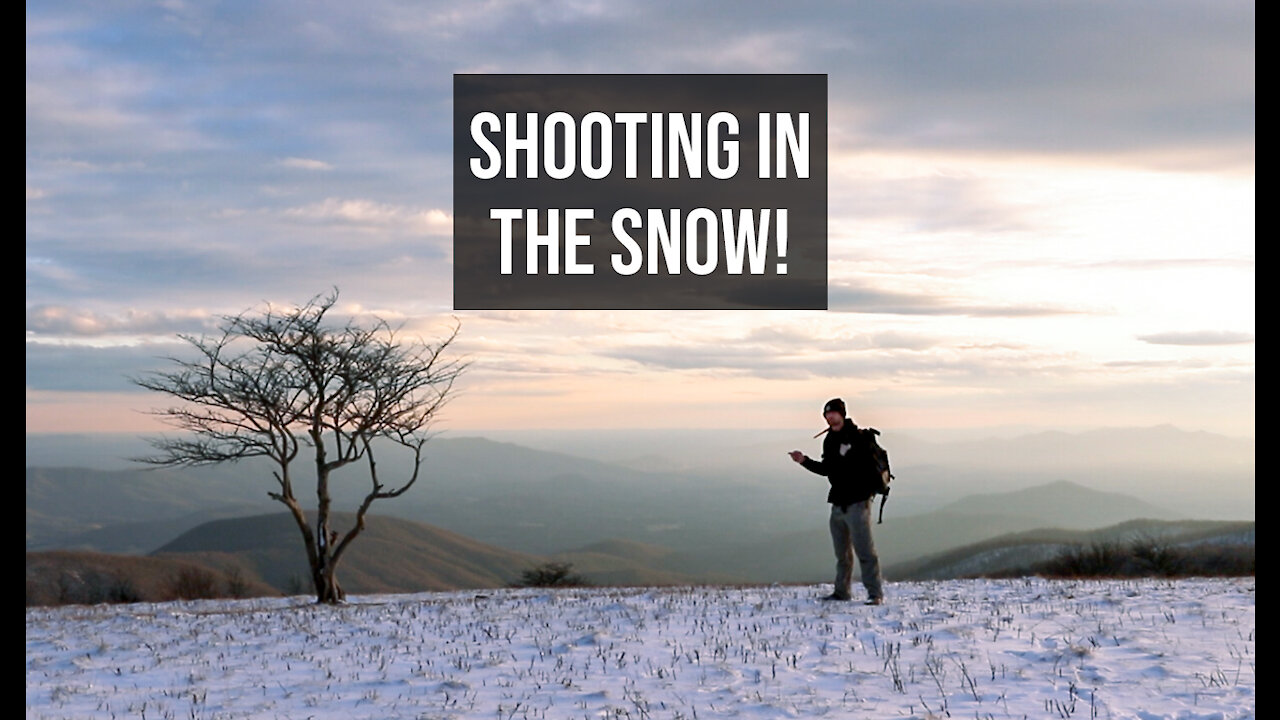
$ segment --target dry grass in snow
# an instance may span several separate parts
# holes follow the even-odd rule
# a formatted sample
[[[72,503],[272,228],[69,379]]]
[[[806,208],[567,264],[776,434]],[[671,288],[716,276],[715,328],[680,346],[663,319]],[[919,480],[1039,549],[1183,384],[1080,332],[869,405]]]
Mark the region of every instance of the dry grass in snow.
[[[1119,718],[1197,720],[1252,718],[1255,713],[1255,581],[1246,579],[1055,581],[1029,579],[889,583],[889,604],[878,607],[816,601],[825,588],[797,587],[516,590],[356,596],[345,606],[316,606],[301,597],[27,609],[26,619],[26,718],[324,718],[338,720],[401,718],[632,718]]]

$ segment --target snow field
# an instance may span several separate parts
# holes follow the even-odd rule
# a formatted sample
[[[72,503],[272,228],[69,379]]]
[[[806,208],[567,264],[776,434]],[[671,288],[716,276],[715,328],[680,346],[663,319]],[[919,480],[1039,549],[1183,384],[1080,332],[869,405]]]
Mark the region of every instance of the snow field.
[[[1255,579],[1060,581],[1029,579],[888,583],[888,604],[878,607],[817,601],[830,586],[532,589],[358,596],[341,606],[318,606],[301,597],[27,609],[26,718],[48,718],[370,718],[632,718],[1136,718],[1142,720],[1221,720],[1255,717]]]

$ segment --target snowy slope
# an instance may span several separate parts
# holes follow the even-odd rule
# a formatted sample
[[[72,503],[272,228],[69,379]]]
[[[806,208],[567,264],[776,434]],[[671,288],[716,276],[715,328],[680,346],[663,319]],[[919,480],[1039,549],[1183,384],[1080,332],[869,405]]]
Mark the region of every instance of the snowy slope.
[[[879,607],[816,601],[830,587],[802,586],[633,589],[514,590],[358,596],[341,607],[316,606],[302,598],[27,609],[26,617],[26,718],[540,718],[1115,718],[1208,720],[1255,717],[1255,583],[1252,578],[1057,582],[1028,578],[1004,581],[950,581],[890,584],[890,603]]]

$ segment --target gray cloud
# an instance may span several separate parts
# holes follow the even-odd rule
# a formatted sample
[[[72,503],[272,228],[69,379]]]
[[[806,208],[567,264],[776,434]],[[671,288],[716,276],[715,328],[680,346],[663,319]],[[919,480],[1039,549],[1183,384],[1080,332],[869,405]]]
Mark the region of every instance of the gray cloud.
[[[762,327],[752,331],[745,336],[742,341],[748,344],[765,344],[776,348],[801,347],[808,349],[816,348],[838,351],[878,349],[924,350],[937,346],[943,341],[939,338],[908,332],[886,331],[861,334],[840,338],[815,337],[796,330],[778,327]]]
[[[1208,330],[1198,331],[1175,331],[1138,336],[1138,339],[1146,343],[1164,345],[1204,346],[1248,344],[1255,342],[1255,336],[1251,333]]]
[[[828,290],[829,310],[840,312],[909,315],[990,317],[1038,317],[1077,314],[1081,311],[1047,306],[984,305],[960,302],[939,296],[888,291],[835,284],[830,284]]]
[[[903,5],[882,2],[851,9],[844,19],[828,19],[831,30],[852,29],[864,48],[860,69],[837,77],[854,109],[869,107],[867,140],[871,143],[922,147],[1125,153],[1181,147],[1216,147],[1236,161],[1253,146],[1254,68],[1254,11],[1252,3],[1171,2],[1155,7],[1136,2],[1038,3],[932,3]]]
[[[96,243],[49,237],[40,229],[32,228],[39,254],[29,247],[27,262],[27,297],[36,307],[87,303],[133,307],[179,307],[210,304],[234,313],[257,301],[300,302],[335,285],[368,303],[385,301],[448,303],[450,286],[437,280],[450,272],[441,240],[389,230],[382,232],[350,227],[347,220],[339,220],[336,227],[297,227],[296,232],[275,231],[224,220],[178,232],[182,240],[161,241],[158,229],[154,247],[150,247],[108,222]]]
[[[1253,148],[1254,66],[1254,6],[1246,2],[1177,1],[1153,5],[1135,2],[1040,3],[979,2],[754,4],[673,2],[648,3],[649,13],[627,5],[621,11],[539,25],[544,35],[512,32],[509,52],[488,53],[481,63],[493,71],[521,71],[512,61],[532,53],[544,71],[615,72],[764,71],[830,73],[833,119],[861,146],[1023,151],[1129,153],[1182,148],[1208,149],[1239,163]],[[493,31],[523,26],[531,20],[519,4],[484,19]],[[580,49],[576,59],[546,49],[552,45]]]
[[[1253,171],[1255,4],[1238,0],[1017,3],[1006,0],[835,3],[641,2],[510,0],[416,4],[396,1],[226,4],[162,3],[130,7],[54,0],[26,8],[27,336],[101,339],[202,331],[208,314],[237,312],[262,300],[301,301],[336,284],[346,298],[412,315],[451,307],[449,245],[415,217],[452,205],[451,75],[456,72],[808,72],[829,74],[832,151],[936,151],[945,156],[1106,158],[1110,164],[1212,171]],[[1037,387],[1071,400],[1079,384],[1057,381],[1080,369],[1038,344],[955,348],[941,339],[899,331],[815,340],[779,327],[714,344],[611,347],[620,333],[589,335],[578,358],[544,363],[536,340],[526,356],[498,355],[501,372],[572,373],[575,363],[602,372],[601,356],[658,368],[723,371],[752,378],[911,378],[907,385],[999,388],[1003,378],[1033,378],[1009,391],[1023,405]],[[832,185],[830,214],[893,221],[906,232],[1036,233],[1040,221],[978,178],[942,176]],[[96,348],[27,342],[27,384],[34,389],[130,389],[124,376],[156,365],[163,346]],[[1078,311],[1009,299],[976,301],[925,292],[836,284],[828,292],[836,312],[912,316],[1017,318],[1067,315]],[[1146,343],[1187,345],[1253,343],[1252,334],[1130,332]],[[1123,269],[1197,268],[1252,259],[1157,259],[1102,262]],[[513,315],[502,333],[561,331],[564,316]],[[1088,405],[1141,410],[1156,392],[1121,397],[1108,388]],[[1110,366],[1126,377],[1140,375],[1141,361]],[[1180,409],[1181,395],[1162,392],[1163,408]],[[494,345],[512,345],[511,334],[494,334]],[[532,384],[503,392],[538,394]],[[1236,395],[1252,401],[1252,381]]]
[[[185,351],[184,346],[177,344],[151,344],[128,346],[97,347],[81,345],[64,345],[26,342],[26,387],[30,390],[46,390],[80,392],[109,392],[142,391],[130,382],[129,378],[148,372],[167,368],[167,356],[181,356]]]
[[[675,370],[729,371],[764,379],[837,378],[855,377],[870,381],[909,377],[918,386],[944,385],[951,388],[997,385],[1012,377],[1060,377],[1079,371],[1079,366],[1065,359],[1032,352],[1007,353],[967,352],[959,356],[900,350],[856,350],[828,348],[828,343],[819,341],[814,344],[782,348],[757,345],[723,343],[696,347],[667,345],[622,347],[603,353],[610,357],[632,361],[648,367]]]
[[[240,297],[245,288],[355,286],[406,292],[430,273],[435,287],[448,281],[442,248],[424,249],[386,223],[360,236],[341,212],[313,223],[285,222],[288,208],[322,208],[329,198],[360,199],[392,213],[451,206],[451,79],[456,72],[828,72],[833,143],[859,149],[940,148],[965,152],[1106,153],[1119,161],[1133,154],[1253,157],[1254,6],[1246,2],[926,3],[682,3],[500,2],[412,5],[373,0],[355,7],[345,3],[208,5],[170,3],[126,10],[85,3],[43,3],[27,10],[27,183],[38,199],[28,203],[27,252],[48,262],[29,275],[28,298],[47,305],[80,296],[129,302],[149,293],[170,301],[194,291]],[[862,217],[910,217],[922,231],[963,228],[993,232],[1024,228],[1028,220],[980,183],[956,178],[932,178],[833,190],[833,201]],[[927,302],[897,302],[904,313],[1045,314],[1043,309],[929,307]],[[399,247],[349,255],[323,246],[382,243],[389,235]],[[416,259],[413,269],[390,281],[378,275],[403,256]],[[891,304],[904,298],[863,298],[858,304]]]

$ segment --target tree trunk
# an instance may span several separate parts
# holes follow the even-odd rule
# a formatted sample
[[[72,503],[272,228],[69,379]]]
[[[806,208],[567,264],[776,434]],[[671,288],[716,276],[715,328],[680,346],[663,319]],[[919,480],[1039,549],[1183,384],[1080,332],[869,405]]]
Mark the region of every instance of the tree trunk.
[[[317,522],[315,530],[317,545],[316,563],[313,569],[318,604],[334,604],[342,602],[343,596],[341,588],[336,579],[334,549],[334,535],[329,528],[331,500],[329,489],[329,474],[330,470],[326,457],[326,448],[321,430],[318,424],[313,424],[311,435],[315,449],[315,462],[317,470]]]
[[[317,572],[314,577],[315,587],[317,598],[317,604],[337,604],[343,602],[345,598],[345,593],[342,589],[337,579],[334,566],[330,565],[326,570]]]

